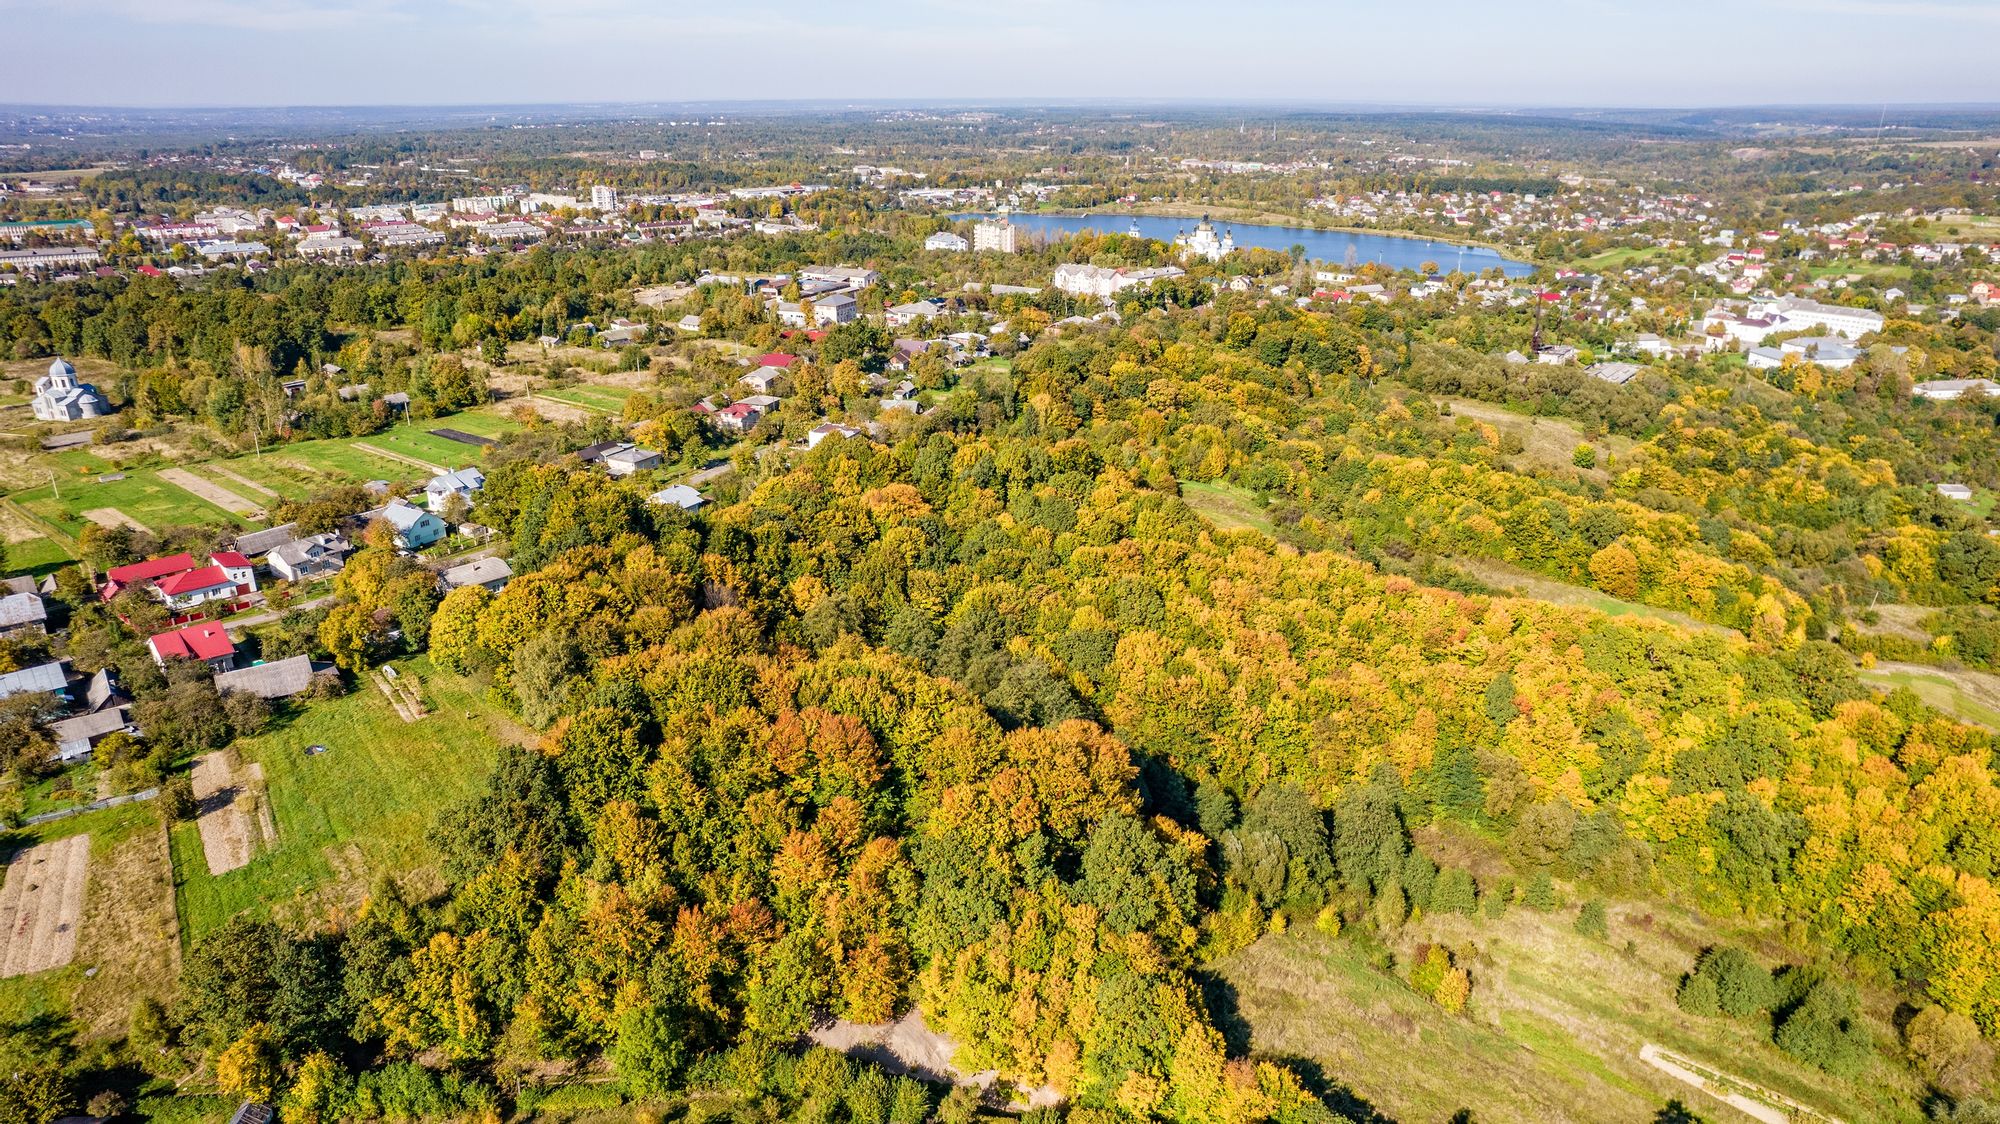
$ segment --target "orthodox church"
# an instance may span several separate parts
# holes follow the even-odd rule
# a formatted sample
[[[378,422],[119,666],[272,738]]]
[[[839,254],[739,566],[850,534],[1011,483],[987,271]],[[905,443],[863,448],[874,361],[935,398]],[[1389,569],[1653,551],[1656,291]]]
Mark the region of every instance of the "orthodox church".
[[[1233,236],[1226,232],[1218,238],[1215,228],[1205,215],[1191,235],[1179,235],[1174,239],[1183,259],[1199,257],[1211,262],[1217,261],[1234,250]]]
[[[79,381],[74,366],[59,357],[51,365],[47,374],[37,380],[32,406],[35,417],[43,421],[74,421],[105,416],[112,412],[109,403],[92,384]]]

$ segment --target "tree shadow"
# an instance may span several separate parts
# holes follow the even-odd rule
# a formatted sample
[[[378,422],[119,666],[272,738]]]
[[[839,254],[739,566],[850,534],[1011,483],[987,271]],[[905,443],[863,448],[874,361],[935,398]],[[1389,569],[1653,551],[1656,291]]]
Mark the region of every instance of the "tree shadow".
[[[1215,973],[1197,970],[1194,974],[1211,1022],[1223,1037],[1227,1054],[1232,1057],[1245,1057],[1251,1050],[1252,1029],[1247,1019],[1242,1015],[1237,990],[1233,984]]]
[[[1384,1113],[1349,1087],[1330,1078],[1319,1061],[1294,1055],[1278,1055],[1269,1059],[1282,1064],[1296,1074],[1302,1086],[1326,1106],[1357,1124],[1399,1124],[1394,1118]],[[1468,1110],[1461,1110],[1459,1116],[1468,1122],[1472,1119]]]

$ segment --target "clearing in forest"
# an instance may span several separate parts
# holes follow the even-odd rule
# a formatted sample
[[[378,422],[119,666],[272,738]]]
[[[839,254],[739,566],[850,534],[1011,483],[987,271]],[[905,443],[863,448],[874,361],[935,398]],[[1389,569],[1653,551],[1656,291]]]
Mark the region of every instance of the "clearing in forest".
[[[0,886],[0,978],[27,975],[68,965],[74,955],[84,901],[89,861],[89,835],[76,835],[23,850],[8,864],[4,884]]]
[[[159,475],[162,479],[230,512],[247,517],[260,517],[264,514],[261,506],[218,484],[197,475],[183,468],[174,467],[159,470]]]
[[[262,844],[275,841],[276,832],[266,796],[261,765],[253,763],[239,772],[227,751],[214,751],[195,760],[192,781],[199,812],[197,823],[209,872],[218,875],[246,866]]]

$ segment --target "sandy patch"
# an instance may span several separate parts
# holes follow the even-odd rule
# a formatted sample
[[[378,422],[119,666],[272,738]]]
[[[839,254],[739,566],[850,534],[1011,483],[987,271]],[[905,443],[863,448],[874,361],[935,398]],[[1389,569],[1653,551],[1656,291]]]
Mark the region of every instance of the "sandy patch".
[[[81,512],[82,517],[103,527],[112,528],[123,526],[140,532],[151,533],[151,529],[144,524],[118,509],[106,507],[90,509]]]
[[[232,771],[227,751],[216,751],[196,759],[192,781],[199,812],[197,822],[210,874],[219,875],[246,865],[263,843],[275,840],[276,833],[265,792],[261,765],[252,764],[239,773]]]
[[[257,517],[264,513],[261,506],[222,486],[182,468],[174,467],[159,470],[160,478],[228,511],[242,516]]]
[[[68,965],[74,956],[83,907],[89,862],[89,835],[75,835],[20,851],[8,865],[4,885],[0,885],[0,977],[22,976]]]
[[[9,543],[18,543],[42,537],[46,534],[18,510],[6,505],[0,505],[0,540]]]

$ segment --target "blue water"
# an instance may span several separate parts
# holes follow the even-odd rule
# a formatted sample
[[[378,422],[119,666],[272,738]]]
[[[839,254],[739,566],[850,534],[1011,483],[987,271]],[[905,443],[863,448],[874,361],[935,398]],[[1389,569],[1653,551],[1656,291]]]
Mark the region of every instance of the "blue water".
[[[1354,265],[1378,262],[1395,268],[1415,270],[1424,262],[1433,262],[1446,272],[1457,269],[1476,274],[1497,266],[1508,276],[1526,276],[1535,268],[1483,247],[1468,247],[1422,239],[1373,234],[1319,230],[1301,227],[1215,222],[1218,231],[1233,233],[1235,245],[1287,252],[1293,245],[1304,245],[1307,258],[1338,269],[1348,261],[1350,248]],[[1142,236],[1170,243],[1177,234],[1193,231],[1198,219],[1104,214],[1069,216],[1013,213],[1011,222],[1025,235],[1052,238],[1085,230],[1103,233],[1128,233],[1135,222]],[[952,216],[961,219],[992,218],[992,214],[966,214]]]

